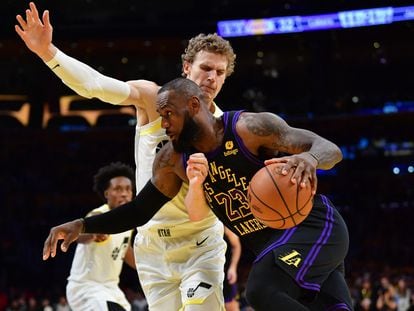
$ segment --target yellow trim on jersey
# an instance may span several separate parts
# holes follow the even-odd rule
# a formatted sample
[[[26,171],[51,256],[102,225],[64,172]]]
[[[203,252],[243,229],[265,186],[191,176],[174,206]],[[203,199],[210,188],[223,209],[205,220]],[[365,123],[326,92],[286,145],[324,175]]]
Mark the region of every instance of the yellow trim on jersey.
[[[186,306],[191,305],[199,305],[203,304],[207,297],[206,298],[202,298],[190,299],[186,301],[183,305],[178,311],[184,311]],[[220,309],[223,311],[225,310],[224,306]]]
[[[144,125],[143,127],[139,128],[138,129],[139,134],[142,136],[151,134],[156,132],[162,129],[161,122],[161,117],[160,117],[147,125],[151,125],[147,127]]]
[[[213,105],[215,106],[215,110],[213,114],[215,117],[219,117],[223,115],[223,112],[217,104],[213,101]]]
[[[191,299],[186,301],[183,305],[178,311],[184,311],[186,306],[189,305],[199,305],[203,304],[203,303],[205,299],[206,298],[197,298],[195,299]]]

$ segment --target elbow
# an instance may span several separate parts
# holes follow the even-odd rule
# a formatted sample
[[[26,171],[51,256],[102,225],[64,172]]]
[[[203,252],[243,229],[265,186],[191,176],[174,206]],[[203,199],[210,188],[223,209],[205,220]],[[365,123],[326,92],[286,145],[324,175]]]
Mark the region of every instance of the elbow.
[[[320,168],[325,169],[331,169],[343,159],[343,155],[341,150],[338,146],[334,145],[332,149],[330,154],[331,154],[330,160],[322,167]]]
[[[321,158],[318,164],[318,169],[327,170],[331,169],[343,159],[343,155],[341,150],[338,146],[334,144],[330,144],[330,145],[325,147],[325,151],[321,157]]]
[[[336,164],[343,160],[343,154],[341,150],[338,146],[335,145],[336,149],[336,160],[335,164]]]

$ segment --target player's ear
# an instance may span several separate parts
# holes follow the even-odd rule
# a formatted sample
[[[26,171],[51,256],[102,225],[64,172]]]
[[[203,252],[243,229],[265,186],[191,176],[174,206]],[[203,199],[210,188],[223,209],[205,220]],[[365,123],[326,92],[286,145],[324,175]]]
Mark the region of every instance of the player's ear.
[[[187,77],[190,73],[192,64],[187,61],[184,61],[182,71],[183,69],[183,72]]]
[[[196,96],[192,96],[189,101],[189,111],[191,115],[194,115],[199,112],[201,103],[200,99]]]
[[[108,197],[108,190],[106,190],[105,192],[104,190],[104,196],[106,200]]]

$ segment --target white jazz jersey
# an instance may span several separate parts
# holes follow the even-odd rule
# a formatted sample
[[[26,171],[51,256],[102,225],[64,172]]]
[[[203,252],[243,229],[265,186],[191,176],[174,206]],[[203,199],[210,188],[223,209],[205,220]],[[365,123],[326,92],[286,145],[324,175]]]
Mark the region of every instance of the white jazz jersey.
[[[130,311],[131,307],[123,292],[118,285],[124,257],[130,243],[132,231],[110,235],[108,239],[100,243],[93,242],[86,244],[79,243],[76,248],[71,270],[66,289],[66,294],[71,310],[75,311],[108,310],[107,302],[111,302],[122,306],[125,310]],[[104,213],[110,211],[109,206],[106,204],[88,213],[90,214]]]
[[[158,211],[148,223],[143,226],[138,228],[138,232],[143,233],[147,230],[154,232],[170,228],[175,228],[174,237],[181,236],[187,234],[191,231],[192,233],[200,231],[210,226],[212,226],[218,221],[212,212],[202,223],[190,221],[183,201],[185,194],[182,188],[180,192],[174,200],[167,203]],[[169,139],[161,125],[161,117],[156,120],[143,126],[136,126],[135,145],[136,179],[137,193],[141,190],[152,176],[152,166],[156,153],[162,145],[166,143]],[[217,117],[221,116],[223,113],[216,105],[214,115]]]
[[[69,281],[73,281],[87,283],[91,282],[102,283],[112,283],[116,285],[119,283],[119,277],[123,263],[123,259],[128,248],[132,234],[132,231],[127,231],[122,233],[110,235],[108,239],[100,243],[93,242],[86,244],[79,243],[77,246],[72,264],[70,275],[68,278]],[[100,207],[92,211],[87,215],[109,212],[109,205],[105,204]]]

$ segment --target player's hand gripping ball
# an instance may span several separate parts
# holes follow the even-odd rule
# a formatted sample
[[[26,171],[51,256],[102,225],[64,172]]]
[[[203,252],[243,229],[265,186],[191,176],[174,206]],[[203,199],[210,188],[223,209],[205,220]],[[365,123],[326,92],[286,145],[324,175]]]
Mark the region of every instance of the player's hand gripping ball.
[[[306,188],[301,188],[299,183],[293,184],[290,179],[294,171],[293,167],[286,176],[281,174],[282,163],[273,163],[258,170],[251,180],[248,189],[248,198],[251,210],[256,219],[269,227],[277,229],[289,229],[301,223],[307,217],[311,210],[313,205],[313,195],[309,183],[306,183]]]

